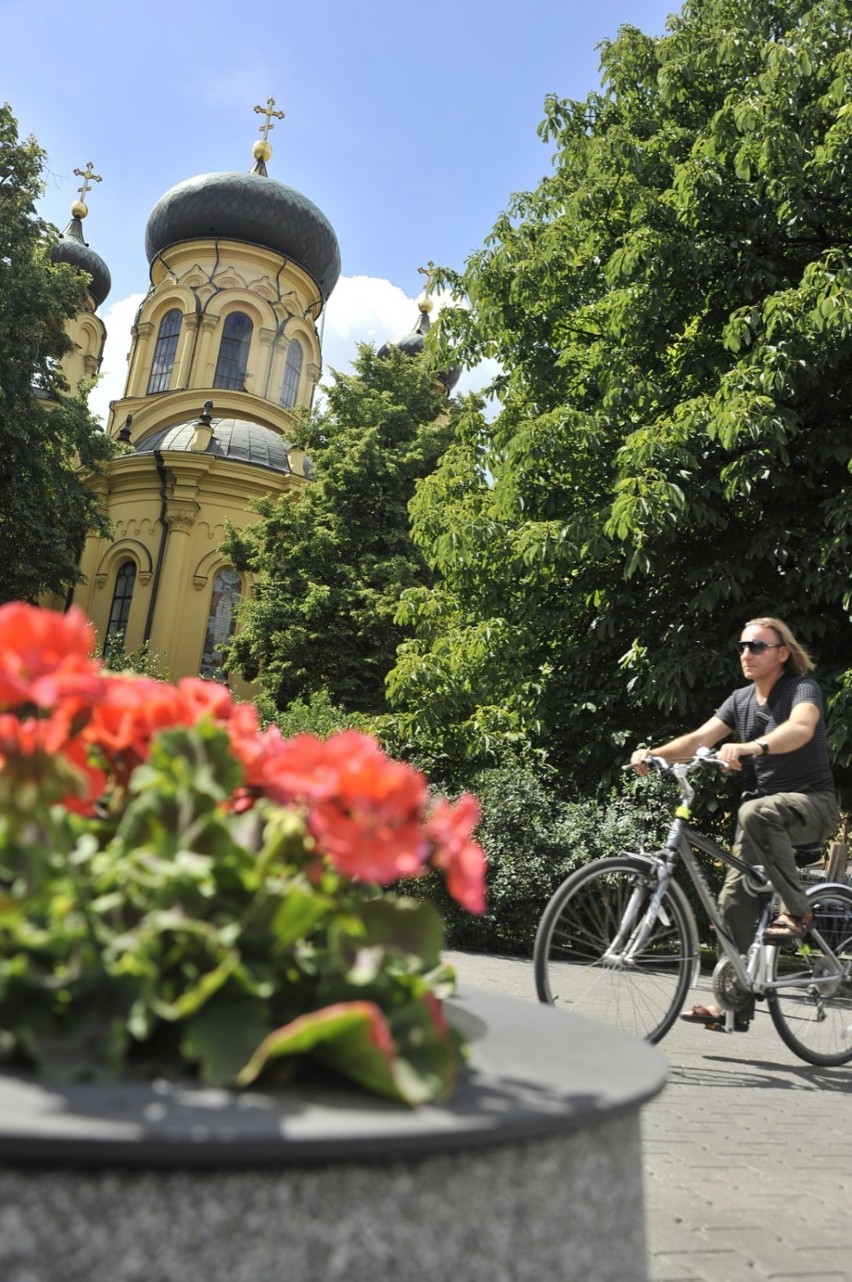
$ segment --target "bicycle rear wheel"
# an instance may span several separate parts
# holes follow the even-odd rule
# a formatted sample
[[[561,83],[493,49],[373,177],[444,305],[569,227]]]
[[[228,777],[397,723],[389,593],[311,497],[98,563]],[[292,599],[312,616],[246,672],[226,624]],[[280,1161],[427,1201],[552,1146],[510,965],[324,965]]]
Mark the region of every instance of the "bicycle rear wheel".
[[[844,1064],[852,1060],[852,889],[831,883],[809,886],[807,893],[815,919],[813,929],[793,952],[778,948],[774,978],[785,986],[767,992],[768,1009],[780,1037],[795,1054],[809,1063],[825,1066]]]
[[[633,956],[626,956],[643,923],[645,912],[657,883],[655,866],[650,859],[626,855],[594,862],[575,871],[555,892],[541,919],[535,943],[534,966],[538,999],[617,1027],[652,1042],[660,1040],[671,1027],[685,1001],[697,955],[697,937],[691,911],[680,887],[670,881],[656,918],[640,950]]]

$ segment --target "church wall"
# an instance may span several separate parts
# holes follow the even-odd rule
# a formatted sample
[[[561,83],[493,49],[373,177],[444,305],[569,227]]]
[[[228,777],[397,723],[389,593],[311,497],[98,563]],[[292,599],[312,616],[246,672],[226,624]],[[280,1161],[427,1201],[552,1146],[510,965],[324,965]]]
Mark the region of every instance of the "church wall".
[[[105,640],[118,571],[128,559],[136,566],[136,579],[125,635],[124,650],[138,651],[147,637],[151,653],[165,657],[170,678],[198,675],[215,577],[228,563],[220,549],[226,535],[226,522],[243,531],[256,517],[246,509],[251,498],[290,489],[295,492],[306,483],[302,478],[202,454],[168,452],[162,456],[167,479],[165,498],[153,455],[127,455],[112,464],[106,501],[114,532],[112,540],[90,539],[80,566],[88,581],[75,591],[74,599],[93,619],[102,646]],[[250,697],[252,688],[234,676],[230,684],[241,697]],[[248,576],[242,575],[242,600],[251,592]],[[162,514],[168,533],[164,541]]]
[[[62,371],[71,391],[75,392],[81,383],[90,381],[96,376],[100,368],[106,336],[105,326],[99,316],[92,310],[86,309],[66,323],[65,329],[74,346],[62,359]],[[89,308],[93,308],[93,300],[89,296]]]
[[[297,336],[305,352],[298,404],[309,405],[321,368],[321,352],[314,320],[320,306],[315,285],[303,270],[272,252],[233,241],[193,241],[172,247],[152,264],[152,286],[134,323],[125,396],[114,407],[109,430],[116,433],[128,411],[123,402],[147,397],[158,334],[163,317],[174,307],[182,312],[182,324],[168,392],[192,388],[215,393],[219,413],[229,398],[242,392],[213,386],[224,321],[231,312],[242,311],[252,319],[253,333],[246,371],[246,391],[269,402],[278,404],[287,348],[292,337]]]
[[[123,649],[135,653],[146,643],[172,679],[199,674],[212,601],[217,625],[210,634],[204,674],[212,676],[237,586],[244,600],[252,588],[244,575],[241,584],[221,551],[228,524],[241,531],[257,518],[248,509],[253,498],[290,491],[296,496],[308,483],[304,453],[293,445],[298,412],[312,403],[322,364],[317,322],[340,267],[336,241],[321,214],[296,196],[273,205],[269,224],[258,224],[253,182],[230,184],[227,174],[202,177],[197,219],[161,220],[171,196],[168,192],[149,219],[150,288],[138,310],[132,330],[124,395],[111,404],[107,432],[126,447],[95,481],[112,531],[110,538],[89,537],[79,562],[84,579],[72,597],[91,617],[103,647],[111,623],[123,632]],[[103,325],[91,312],[77,318],[75,357],[90,365],[102,348]],[[270,121],[283,115],[268,100],[262,134],[252,149],[256,173],[265,177]],[[248,317],[252,326],[229,327],[227,361],[219,365],[226,324],[235,312]],[[211,226],[246,229],[247,240],[205,235]],[[269,435],[281,437],[291,472],[259,465],[267,459],[282,465],[280,444]],[[217,423],[233,418],[244,425],[222,429],[214,445]],[[233,678],[236,693],[249,698],[252,688]],[[291,249],[306,258],[307,270],[286,256]],[[232,201],[250,200],[241,218]],[[243,454],[249,441],[249,461],[212,450]],[[168,236],[201,233],[169,245]],[[151,448],[160,432],[161,455]]]

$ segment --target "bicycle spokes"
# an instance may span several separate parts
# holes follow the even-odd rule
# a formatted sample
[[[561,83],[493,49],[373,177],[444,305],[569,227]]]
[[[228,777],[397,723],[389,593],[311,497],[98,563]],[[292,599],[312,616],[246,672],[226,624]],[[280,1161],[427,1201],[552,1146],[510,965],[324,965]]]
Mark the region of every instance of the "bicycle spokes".
[[[814,929],[793,955],[778,953],[773,987],[767,994],[770,1013],[780,1036],[795,1053],[809,1062],[822,1065],[842,1064],[852,1059],[852,890],[842,886],[814,887],[810,895],[815,917]]]
[[[627,856],[586,866],[571,876],[552,900],[539,928],[535,956],[537,989],[541,999],[622,1028],[653,1041],[663,1036],[677,1015],[688,988],[693,962],[687,909],[674,885],[660,889],[658,908],[651,908],[657,893],[647,876],[647,866]]]

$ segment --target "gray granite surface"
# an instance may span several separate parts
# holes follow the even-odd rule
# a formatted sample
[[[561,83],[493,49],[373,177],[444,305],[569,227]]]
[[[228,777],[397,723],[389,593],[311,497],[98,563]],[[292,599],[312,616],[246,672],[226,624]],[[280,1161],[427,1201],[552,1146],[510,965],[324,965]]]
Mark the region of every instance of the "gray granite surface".
[[[325,1087],[286,1098],[169,1087],[49,1087],[0,1077],[0,1280],[8,1282],[316,1282],[346,1277],[347,1282],[412,1282],[447,1278],[457,1282],[535,1282],[550,1278],[588,1282],[645,1282],[647,1275],[639,1110],[664,1084],[664,1063],[656,1051],[619,1033],[535,1004],[465,987],[453,1007],[453,1017],[471,1037],[471,1072],[449,1102],[417,1111],[329,1094]]]

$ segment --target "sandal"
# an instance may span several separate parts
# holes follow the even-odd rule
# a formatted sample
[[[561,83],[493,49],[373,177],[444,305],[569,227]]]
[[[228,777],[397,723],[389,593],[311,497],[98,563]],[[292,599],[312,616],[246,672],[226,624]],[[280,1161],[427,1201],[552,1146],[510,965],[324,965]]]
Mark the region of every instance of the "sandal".
[[[723,1013],[717,1007],[707,1007],[700,1004],[695,1004],[690,1010],[682,1012],[679,1017],[682,1021],[695,1023],[708,1024],[717,1023],[724,1019]]]
[[[807,933],[813,924],[814,917],[812,912],[807,912],[801,917],[797,918],[786,912],[781,912],[764,932],[763,937],[764,942],[773,944],[802,939]]]
[[[712,1006],[708,1007],[701,1004],[696,1004],[690,1009],[681,1013],[679,1018],[685,1022],[700,1023],[710,1030],[725,1031],[726,1014],[718,1008]],[[748,1017],[735,1012],[734,1019],[734,1031],[748,1031],[750,1021]]]

